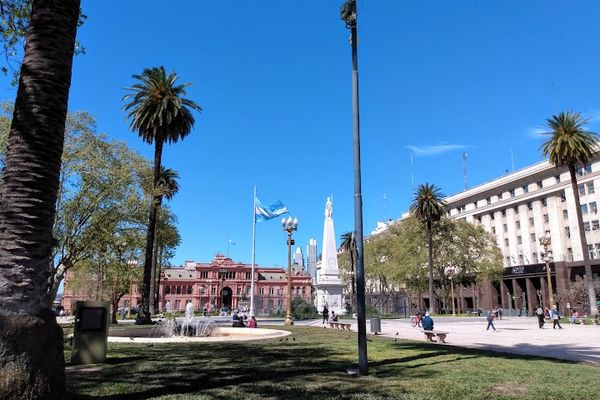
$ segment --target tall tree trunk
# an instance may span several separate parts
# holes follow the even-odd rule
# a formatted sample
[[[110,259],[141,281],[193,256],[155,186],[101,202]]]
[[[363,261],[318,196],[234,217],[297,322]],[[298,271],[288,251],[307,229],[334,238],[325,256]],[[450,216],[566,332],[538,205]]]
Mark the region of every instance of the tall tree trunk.
[[[590,305],[590,315],[594,315],[598,314],[598,308],[596,304],[596,296],[593,284],[592,270],[588,250],[587,239],[585,235],[585,231],[583,225],[583,219],[577,182],[576,171],[575,165],[569,165],[569,169],[571,180],[571,184],[573,192],[575,203],[578,226],[583,256],[583,259],[585,271],[585,279]],[[553,288],[557,288],[555,284]]]
[[[143,279],[140,292],[141,296],[141,302],[136,319],[136,324],[149,324],[152,322],[149,308],[151,275],[152,265],[152,258],[155,232],[157,217],[157,212],[160,205],[161,196],[157,192],[157,185],[159,180],[163,143],[162,136],[155,138],[154,170],[153,181],[153,189],[149,215],[149,222],[148,224],[144,268]]]
[[[432,226],[431,222],[427,222],[428,247],[428,271],[429,287],[428,291],[429,299],[429,305],[430,313],[435,314],[436,312],[435,301],[434,297],[433,272],[433,264],[432,241]]]
[[[158,222],[155,227],[155,232],[152,256],[151,281],[150,288],[149,309],[156,314],[155,294],[157,289],[156,286],[156,274],[158,251],[158,240],[159,242],[158,233]]]
[[[65,394],[65,377],[62,330],[57,324],[48,302],[52,236],[52,231],[58,187],[75,40],[80,6],[79,0],[33,0],[31,15],[12,122],[8,140],[5,166],[0,194],[0,398],[4,400],[23,399],[63,399]]]

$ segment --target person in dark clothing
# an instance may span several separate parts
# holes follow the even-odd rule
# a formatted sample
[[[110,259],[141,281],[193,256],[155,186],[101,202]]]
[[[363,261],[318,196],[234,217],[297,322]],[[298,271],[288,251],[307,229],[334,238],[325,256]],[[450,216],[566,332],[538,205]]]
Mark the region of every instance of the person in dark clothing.
[[[432,331],[434,327],[434,323],[433,320],[428,312],[426,312],[421,322],[423,329],[424,330],[428,331]]]
[[[322,323],[324,324],[328,319],[329,315],[329,311],[327,307],[325,306],[324,305],[322,312],[323,319]]]
[[[491,326],[495,332],[496,330],[496,329],[493,323],[495,317],[494,313],[491,309],[488,311],[487,320],[488,324],[486,330],[490,330],[489,329]]]
[[[544,312],[540,305],[538,307],[535,312],[538,320],[539,329],[543,329],[544,321]]]

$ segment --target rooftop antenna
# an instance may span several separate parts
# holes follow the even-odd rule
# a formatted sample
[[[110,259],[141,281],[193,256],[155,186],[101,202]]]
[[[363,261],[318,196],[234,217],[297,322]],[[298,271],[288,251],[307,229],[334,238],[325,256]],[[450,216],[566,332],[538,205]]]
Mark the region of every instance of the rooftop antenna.
[[[467,190],[468,188],[468,184],[467,165],[467,160],[468,154],[465,152],[464,151],[462,155],[463,171],[463,176],[464,190]]]

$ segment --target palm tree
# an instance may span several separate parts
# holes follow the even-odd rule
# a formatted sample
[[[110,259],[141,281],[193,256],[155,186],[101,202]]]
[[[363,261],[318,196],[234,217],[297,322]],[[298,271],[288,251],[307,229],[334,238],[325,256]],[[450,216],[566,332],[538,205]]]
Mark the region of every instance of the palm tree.
[[[598,138],[597,134],[585,130],[584,126],[589,122],[577,112],[567,111],[554,115],[546,120],[546,125],[551,131],[544,134],[551,136],[541,147],[542,154],[548,157],[550,162],[557,167],[567,167],[570,174],[572,190],[574,195],[578,227],[582,250],[591,312],[593,316],[599,312],[596,303],[596,296],[592,280],[592,273],[584,227],[579,195],[576,170],[579,165],[585,166],[596,151]]]
[[[156,278],[159,273],[160,267],[158,260],[158,256],[160,244],[160,226],[165,224],[161,224],[161,217],[158,213],[155,229],[155,234],[153,247],[152,262],[150,296],[149,302],[150,310],[156,313],[158,310],[158,301],[156,295],[158,291],[159,283]],[[161,171],[157,187],[157,192],[160,196],[159,205],[161,205],[163,196],[168,200],[171,200],[179,190],[179,185],[177,181],[179,178],[179,174],[175,170],[161,166]]]
[[[428,240],[428,260],[429,282],[429,293],[430,313],[436,313],[435,306],[433,284],[433,265],[432,242],[432,232],[433,224],[441,219],[446,210],[445,202],[441,199],[445,196],[441,193],[441,189],[432,184],[426,183],[418,186],[414,194],[414,198],[410,208],[410,213],[424,224],[426,228]]]
[[[158,189],[161,167],[162,150],[164,143],[173,143],[187,136],[192,131],[195,121],[191,110],[201,111],[200,106],[188,99],[181,97],[186,95],[186,88],[189,84],[177,84],[178,76],[174,72],[167,74],[163,66],[145,69],[142,74],[132,76],[139,82],[127,89],[130,93],[124,96],[124,100],[129,102],[123,107],[130,121],[130,129],[137,131],[140,137],[146,142],[155,146],[154,151],[153,191],[149,215],[144,266],[144,275],[141,287],[141,301],[140,310],[136,319],[136,324],[144,324],[151,323],[149,304],[153,248],[157,213],[162,197],[161,193]]]
[[[62,331],[50,309],[48,286],[51,259],[52,233],[56,204],[75,41],[80,8],[80,0],[49,1],[33,0],[13,117],[10,130],[0,193],[0,308],[0,399],[63,399],[65,395],[65,376]]]
[[[352,305],[354,308],[355,294],[355,264],[356,246],[356,242],[354,232],[345,232],[340,236],[341,243],[340,248],[344,251],[349,252],[351,264],[351,287],[352,301]]]

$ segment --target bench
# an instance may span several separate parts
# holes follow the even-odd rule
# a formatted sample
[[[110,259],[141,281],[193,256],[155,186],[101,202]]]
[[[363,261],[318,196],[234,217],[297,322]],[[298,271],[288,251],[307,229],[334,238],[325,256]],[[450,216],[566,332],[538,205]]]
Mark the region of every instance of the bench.
[[[347,323],[334,322],[330,322],[330,327],[333,328],[345,330],[351,331],[351,324]]]
[[[442,343],[446,343],[445,340],[446,336],[450,333],[449,332],[439,331],[434,330],[430,331],[421,330],[421,332],[425,335],[427,340],[433,342],[435,341],[431,338],[438,336],[440,342]]]

